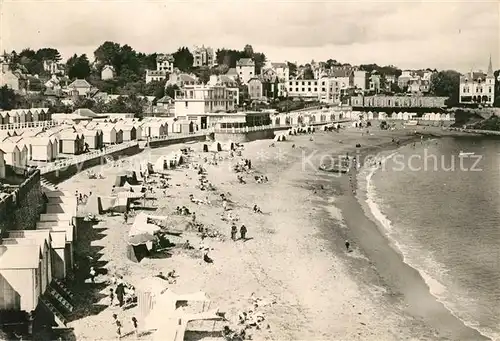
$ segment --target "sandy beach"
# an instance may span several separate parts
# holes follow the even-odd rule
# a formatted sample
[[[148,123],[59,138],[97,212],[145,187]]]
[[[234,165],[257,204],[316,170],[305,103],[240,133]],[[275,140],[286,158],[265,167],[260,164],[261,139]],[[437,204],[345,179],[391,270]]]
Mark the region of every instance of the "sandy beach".
[[[104,271],[96,279],[92,295],[83,290],[76,297],[88,311],[79,312],[84,316],[69,323],[78,340],[108,340],[116,337],[111,315],[116,313],[124,323],[124,333],[132,332],[130,318],[138,314],[137,308],[122,310],[117,307],[107,307],[109,287],[104,284],[110,277],[104,273],[122,275],[127,282],[136,285],[144,277],[175,270],[179,277],[170,287],[176,294],[203,290],[234,325],[237,321],[239,312],[248,308],[251,293],[273,303],[261,308],[265,316],[265,329],[248,331],[254,340],[479,340],[479,336],[463,325],[434,300],[416,271],[405,265],[398,254],[388,244],[353,193],[355,174],[351,185],[348,173],[340,176],[316,170],[325,155],[370,154],[397,147],[392,139],[396,138],[402,143],[415,138],[412,129],[391,131],[372,130],[372,134],[363,134],[360,130],[349,128],[340,132],[318,132],[312,135],[293,136],[291,140],[271,146],[272,141],[264,140],[245,143],[241,158],[252,159],[252,172],[243,175],[246,184],[239,183],[237,176],[230,168],[239,158],[228,160],[228,152],[218,153],[225,159],[217,165],[206,165],[207,179],[217,188],[214,192],[197,189],[197,170],[185,168],[168,170],[170,189],[156,191],[155,215],[168,215],[170,226],[184,227],[190,218],[173,215],[177,206],[185,206],[196,213],[197,220],[225,237],[204,239],[214,264],[205,264],[199,252],[175,248],[171,257],[146,259],[136,264],[126,258],[126,239],[133,217],[126,225],[122,216],[103,216],[101,222],[88,231],[80,231],[90,243],[78,251],[79,258],[90,255],[99,261]],[[109,195],[116,175],[122,168],[106,166],[92,170],[103,173],[104,179],[88,179],[85,171],[58,185],[63,190]],[[231,202],[232,213],[238,217],[237,226],[244,224],[248,229],[247,240],[231,241],[230,236],[231,225],[220,218],[223,209],[219,194],[224,192]],[[197,154],[210,157],[210,153],[201,153],[201,144],[187,144],[146,151],[130,159],[152,159],[187,146],[194,150],[192,159],[197,160]],[[173,237],[171,241],[180,244],[188,240],[196,247],[201,240],[195,231],[185,231],[181,237]],[[210,204],[193,204],[189,199],[190,193],[199,200],[208,197]],[[260,174],[268,176],[268,183],[256,183],[254,176]],[[263,214],[255,214],[252,209],[255,204],[261,208]],[[345,239],[351,242],[352,252],[346,252]],[[144,340],[152,338],[150,333],[139,338]],[[96,307],[88,310],[88,303]],[[123,338],[135,339],[131,334]]]

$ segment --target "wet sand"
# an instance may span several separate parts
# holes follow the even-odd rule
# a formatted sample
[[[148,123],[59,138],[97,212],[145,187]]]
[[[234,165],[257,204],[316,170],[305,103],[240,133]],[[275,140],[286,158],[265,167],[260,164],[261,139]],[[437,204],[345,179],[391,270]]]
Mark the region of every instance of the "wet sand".
[[[442,307],[429,293],[424,282],[415,271],[405,265],[373,223],[367,217],[351,191],[347,174],[339,177],[321,172],[304,162],[312,152],[311,163],[317,167],[323,155],[354,153],[356,143],[374,148],[372,152],[395,147],[392,138],[408,136],[408,131],[374,131],[374,135],[361,135],[361,131],[350,129],[339,132],[317,133],[313,135],[297,136],[270,148],[271,140],[257,141],[246,144],[242,157],[251,159],[255,172],[265,174],[269,179],[268,183],[258,184],[252,181],[254,174],[244,175],[247,184],[239,184],[235,173],[229,170],[229,162],[207,167],[209,180],[217,187],[217,193],[203,192],[195,188],[197,177],[195,170],[181,169],[169,171],[171,188],[158,193],[157,210],[151,214],[171,216],[170,225],[183,227],[188,219],[171,215],[176,206],[185,205],[197,214],[197,220],[226,236],[226,240],[210,239],[206,242],[213,250],[209,253],[215,262],[207,266],[198,254],[177,250],[170,259],[144,259],[139,265],[126,259],[126,238],[130,223],[124,224],[122,217],[106,217],[93,229],[102,229],[102,237],[93,241],[91,246],[99,249],[99,258],[107,272],[122,275],[126,281],[136,285],[143,277],[175,269],[180,278],[170,288],[179,294],[203,290],[233,323],[238,312],[248,308],[251,293],[277,303],[264,308],[268,328],[255,332],[253,339],[311,340],[315,339],[338,340],[480,340]],[[112,313],[118,313],[121,319],[128,322],[137,313],[136,308],[123,311],[116,307],[109,307],[70,323],[78,339],[109,339],[115,337],[115,329],[110,321]],[[87,191],[109,196],[114,177],[121,169],[106,167],[102,171],[106,179],[90,180],[82,173],[61,184],[61,189]],[[230,225],[219,218],[222,210],[218,195],[223,191],[233,202],[233,211],[239,218],[238,226],[246,224],[250,240],[233,242],[229,239]],[[176,145],[143,153],[135,158],[153,158],[183,147]],[[193,232],[187,232],[175,242],[180,243],[188,239],[196,247],[201,239]],[[189,193],[202,200],[208,195],[212,205],[194,205],[188,200]],[[106,305],[108,288],[100,286],[101,294],[91,303]],[[344,239],[352,240],[353,252],[346,253]],[[265,212],[257,215],[251,211],[255,203]],[[187,144],[198,153],[202,150],[200,144]],[[97,276],[98,283],[106,281],[106,276]],[[124,332],[132,328],[125,323]]]

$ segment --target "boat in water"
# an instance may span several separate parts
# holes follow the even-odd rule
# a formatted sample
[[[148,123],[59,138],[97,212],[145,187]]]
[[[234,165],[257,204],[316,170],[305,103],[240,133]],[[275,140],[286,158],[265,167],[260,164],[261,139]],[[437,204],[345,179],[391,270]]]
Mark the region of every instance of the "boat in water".
[[[476,154],[473,152],[466,152],[460,151],[459,156],[468,156]]]

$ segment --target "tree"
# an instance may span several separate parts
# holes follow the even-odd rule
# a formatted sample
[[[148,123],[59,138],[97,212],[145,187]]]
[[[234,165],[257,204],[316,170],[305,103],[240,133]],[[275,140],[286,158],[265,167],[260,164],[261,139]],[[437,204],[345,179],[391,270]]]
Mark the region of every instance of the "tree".
[[[109,41],[106,41],[101,45],[94,51],[94,55],[99,71],[106,65],[112,65],[117,71],[121,66],[121,61],[120,54],[121,48],[120,44]]]
[[[190,71],[193,65],[194,59],[193,55],[191,53],[187,47],[181,47],[173,54],[174,62],[175,66],[180,69],[179,70],[188,72],[189,71]]]
[[[303,79],[315,79],[314,74],[310,65],[308,64],[307,64],[304,70],[303,75]]]
[[[243,52],[245,57],[248,58],[253,58],[254,54],[254,51],[252,46],[248,44],[244,46]]]
[[[399,86],[397,83],[398,82],[394,82],[390,84],[390,91],[394,93],[403,93],[403,91]]]
[[[15,92],[15,91],[9,88],[6,85],[0,88],[0,108],[4,110],[9,110],[14,109],[18,107],[20,103],[20,99],[19,97]]]
[[[144,94],[150,96],[154,96],[158,99],[162,98],[165,94],[166,78],[165,80],[157,81],[152,81],[144,86]]]
[[[67,64],[68,73],[68,77],[72,79],[76,78],[80,79],[84,79],[90,76],[91,70],[89,61],[85,53],[80,56],[75,55],[68,59]]]
[[[287,62],[288,68],[289,68],[289,72],[290,76],[296,76],[297,74],[297,65],[293,63],[289,62]]]
[[[175,91],[180,89],[179,88],[176,84],[173,85],[168,85],[165,89],[165,94],[173,99],[175,99]]]
[[[40,48],[36,53],[36,57],[39,61],[50,60],[57,62],[58,62],[62,59],[60,54],[58,50],[53,48]]]
[[[430,91],[433,95],[438,96],[443,96],[448,97],[448,101],[447,105],[451,106],[455,105],[459,103],[459,94],[460,74],[453,70],[448,70],[442,71],[436,73],[431,76],[430,85]]]

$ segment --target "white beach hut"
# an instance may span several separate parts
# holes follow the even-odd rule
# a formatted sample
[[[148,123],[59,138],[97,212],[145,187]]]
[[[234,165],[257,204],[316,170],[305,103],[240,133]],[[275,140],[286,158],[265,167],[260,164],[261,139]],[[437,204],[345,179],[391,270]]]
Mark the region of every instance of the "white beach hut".
[[[21,153],[19,149],[15,143],[3,143],[1,144],[1,148],[4,152],[5,163],[8,165],[21,168],[23,166],[21,158]]]
[[[39,245],[34,244],[32,245],[2,245],[0,248],[0,287],[3,289],[0,301],[0,310],[32,311],[36,309],[41,292],[41,266],[42,256]]]
[[[50,137],[46,136],[41,136],[37,137],[30,137],[27,141],[30,147],[29,155],[31,156],[31,160],[36,161],[52,162],[55,158],[53,154],[53,146]]]

